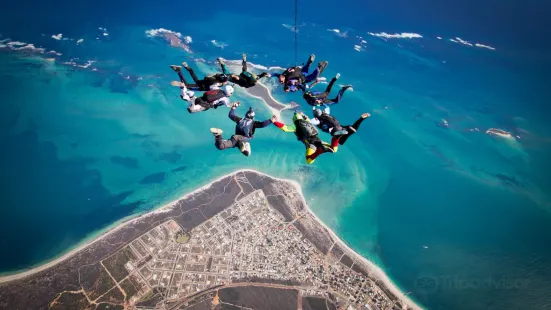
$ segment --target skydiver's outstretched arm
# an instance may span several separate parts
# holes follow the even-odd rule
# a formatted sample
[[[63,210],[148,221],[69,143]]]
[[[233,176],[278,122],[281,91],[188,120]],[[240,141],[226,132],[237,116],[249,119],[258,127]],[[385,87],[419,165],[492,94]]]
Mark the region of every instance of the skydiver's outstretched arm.
[[[235,102],[232,106],[229,113],[228,117],[233,121],[237,123],[239,122],[242,118],[235,115],[235,109],[239,106],[240,102]]]
[[[271,120],[276,127],[285,132],[295,132],[296,130],[296,126],[292,125],[286,125],[278,121],[276,115],[272,116]]]
[[[254,124],[254,128],[264,128],[268,126],[273,123],[271,119],[268,119],[261,122],[262,121],[255,121]]]
[[[266,72],[264,72],[257,76],[257,80],[258,79],[265,77],[269,77],[267,78],[271,77],[271,74]]]

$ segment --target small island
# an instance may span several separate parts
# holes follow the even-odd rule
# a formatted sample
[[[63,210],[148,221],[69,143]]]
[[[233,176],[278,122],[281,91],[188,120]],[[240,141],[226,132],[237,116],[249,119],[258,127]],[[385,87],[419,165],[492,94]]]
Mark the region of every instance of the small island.
[[[161,208],[125,222],[81,247],[46,265],[21,273],[0,278],[0,308],[7,309],[221,309],[242,307],[256,309],[420,309],[417,305],[405,296],[386,276],[382,270],[350,249],[309,210],[297,182],[274,178],[253,170],[241,170],[225,176]]]
[[[264,85],[260,81],[253,87],[246,89],[247,94],[253,97],[263,100],[267,105],[272,113],[273,114],[280,117],[281,112],[285,110],[298,108],[300,107],[297,103],[293,102],[286,104],[281,103],[274,98],[271,94],[270,90]]]
[[[486,131],[486,134],[497,136],[510,139],[514,137],[508,132],[501,129],[491,128]]]

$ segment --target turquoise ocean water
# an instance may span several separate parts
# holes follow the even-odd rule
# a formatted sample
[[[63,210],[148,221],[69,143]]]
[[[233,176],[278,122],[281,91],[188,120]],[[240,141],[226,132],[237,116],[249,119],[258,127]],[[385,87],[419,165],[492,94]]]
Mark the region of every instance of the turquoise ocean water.
[[[252,64],[286,67],[294,63],[293,34],[285,25],[292,24],[291,18],[220,9],[207,16],[165,20],[88,21],[76,27],[44,25],[38,30],[3,31],[2,39],[32,43],[63,54],[40,54],[24,50],[0,49],[0,91],[3,108],[1,123],[3,185],[0,253],[0,272],[24,269],[54,258],[121,219],[165,204],[221,175],[240,168],[253,168],[272,175],[299,181],[314,212],[353,248],[382,266],[389,276],[411,297],[429,309],[540,309],[551,304],[547,292],[551,291],[551,212],[549,162],[551,131],[546,121],[548,91],[542,78],[543,71],[531,56],[503,45],[493,50],[451,42],[454,33],[419,32],[424,38],[384,39],[367,34],[380,30],[348,26],[327,18],[324,24],[313,17],[304,17],[300,28],[299,63],[311,53],[330,63],[324,74],[328,79],[340,71],[342,84],[354,84],[354,88],[332,112],[343,124],[353,123],[364,111],[373,115],[336,155],[321,155],[313,165],[305,166],[303,146],[291,135],[270,127],[258,131],[252,145],[252,156],[247,159],[236,151],[216,151],[208,127],[221,127],[228,137],[234,128],[226,108],[190,115],[170,82],[177,77],[167,66],[187,61],[201,73],[214,73],[216,56],[237,60],[244,51]],[[171,46],[158,37],[148,37],[145,31],[163,27],[192,37],[191,53]],[[271,116],[265,105],[238,89],[234,99],[256,108],[259,120]],[[519,137],[512,140],[491,137],[484,132],[491,127],[504,129]],[[284,94],[276,87],[273,96],[282,102],[297,101],[309,113],[298,94]],[[50,38],[62,31],[65,41]],[[283,121],[290,121],[291,111],[282,114]],[[64,62],[81,65],[95,61],[85,69]],[[484,44],[493,45],[490,37]]]

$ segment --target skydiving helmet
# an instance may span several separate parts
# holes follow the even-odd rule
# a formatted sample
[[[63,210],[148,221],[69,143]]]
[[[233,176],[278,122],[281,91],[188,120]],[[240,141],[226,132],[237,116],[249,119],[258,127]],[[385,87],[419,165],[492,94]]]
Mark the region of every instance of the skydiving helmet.
[[[314,108],[313,111],[314,117],[318,118],[321,117],[321,116],[323,113],[320,109],[316,108]]]
[[[228,97],[232,95],[234,91],[234,88],[230,85],[225,85],[222,89],[226,96],[228,96]]]
[[[250,119],[254,119],[255,113],[252,108],[253,107],[249,107],[249,109],[245,115],[246,118]]]
[[[225,74],[221,74],[219,77],[219,81],[222,83],[226,83],[228,80],[228,76]]]

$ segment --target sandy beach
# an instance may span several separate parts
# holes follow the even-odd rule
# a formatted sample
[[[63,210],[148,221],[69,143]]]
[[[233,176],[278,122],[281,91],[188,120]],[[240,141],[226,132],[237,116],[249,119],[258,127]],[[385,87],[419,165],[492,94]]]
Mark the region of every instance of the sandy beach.
[[[410,307],[414,309],[423,309],[410,299],[392,282],[380,267],[354,251],[341,239],[322,221],[313,212],[307,203],[299,183],[290,179],[283,179],[271,176],[253,169],[240,169],[217,178],[210,181],[205,185],[197,189],[182,196],[175,200],[147,213],[137,214],[131,217],[121,220],[122,222],[115,223],[116,227],[111,226],[98,236],[68,252],[60,257],[35,268],[25,271],[0,277],[0,283],[8,282],[19,279],[38,273],[51,267],[68,259],[90,245],[99,242],[111,234],[140,218],[148,215],[163,212],[170,208],[174,207],[180,200],[188,198],[207,189],[214,183],[242,172],[251,172],[280,181],[292,183],[295,187],[308,211],[329,233],[343,249],[345,249],[350,255],[370,268],[370,275],[373,275],[381,281],[396,297],[400,298]]]
[[[259,82],[255,87],[249,88],[245,90],[248,95],[252,97],[260,99],[264,101],[270,110],[272,114],[277,116],[279,118],[282,110],[291,109],[299,105],[293,104],[283,104],[278,101],[272,96],[270,90],[266,86]]]

